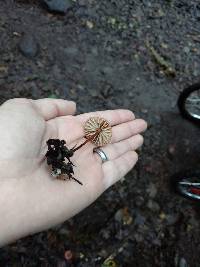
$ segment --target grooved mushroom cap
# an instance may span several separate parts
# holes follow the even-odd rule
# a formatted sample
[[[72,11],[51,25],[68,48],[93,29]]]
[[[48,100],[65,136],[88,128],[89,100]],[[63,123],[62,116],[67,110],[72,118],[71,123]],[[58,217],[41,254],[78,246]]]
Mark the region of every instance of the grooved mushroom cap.
[[[86,139],[91,139],[91,142],[95,144],[97,146],[102,146],[107,144],[111,142],[112,133],[112,129],[108,122],[104,118],[96,117],[90,117],[86,122],[84,126],[85,136]],[[94,136],[94,138],[91,137]]]

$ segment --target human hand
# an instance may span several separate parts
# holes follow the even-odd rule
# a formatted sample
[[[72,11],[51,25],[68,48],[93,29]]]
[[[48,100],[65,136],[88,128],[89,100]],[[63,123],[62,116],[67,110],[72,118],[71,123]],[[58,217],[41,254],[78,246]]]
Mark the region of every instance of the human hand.
[[[134,114],[128,110],[116,110],[92,112],[74,116],[75,110],[75,103],[69,101],[58,99],[42,99],[38,100],[24,99],[11,99],[3,104],[0,108],[0,130],[1,134],[0,145],[1,149],[0,162],[0,217],[2,218],[0,226],[0,246],[13,241],[24,236],[46,229],[62,222],[73,216],[89,205],[109,187],[125,175],[135,164],[138,158],[137,153],[134,151],[142,145],[143,139],[140,133],[146,129],[146,123],[140,119],[135,119]],[[100,156],[93,152],[94,145],[90,142],[74,153],[74,155],[71,159],[74,164],[74,177],[80,180],[84,184],[82,186],[72,180],[64,181],[53,178],[50,174],[50,169],[46,162],[45,154],[47,150],[46,141],[51,138],[56,139],[65,139],[67,147],[71,148],[76,144],[80,144],[84,139],[84,134],[83,127],[86,120],[92,116],[97,116],[105,118],[112,127],[112,142],[104,147],[103,150],[110,160],[102,164]]]

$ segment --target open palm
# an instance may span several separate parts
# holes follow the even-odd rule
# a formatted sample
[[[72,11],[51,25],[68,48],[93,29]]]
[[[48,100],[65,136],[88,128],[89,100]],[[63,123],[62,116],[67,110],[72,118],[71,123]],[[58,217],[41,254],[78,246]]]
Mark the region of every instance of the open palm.
[[[135,119],[134,114],[128,110],[116,110],[92,112],[74,116],[76,103],[59,99],[42,99],[38,100],[24,99],[13,99],[4,103],[0,109],[0,123],[1,137],[0,144],[1,148],[0,163],[0,201],[1,205],[0,214],[4,218],[4,222],[1,227],[1,232],[6,234],[0,238],[0,245],[12,241],[16,239],[48,228],[62,222],[71,217],[89,205],[110,186],[124,176],[135,164],[138,158],[135,150],[143,144],[143,137],[139,134],[146,129],[146,123],[140,119]],[[76,144],[80,144],[85,140],[84,137],[83,127],[86,120],[92,116],[97,116],[105,118],[112,127],[112,142],[102,148],[110,160],[102,164],[100,157],[93,153],[94,145],[90,142],[77,151],[71,159],[74,164],[74,177],[80,180],[84,184],[82,186],[72,180],[63,181],[54,178],[50,175],[51,171],[46,162],[45,154],[47,150],[46,141],[51,138],[56,139],[64,139],[68,148],[72,148]]]

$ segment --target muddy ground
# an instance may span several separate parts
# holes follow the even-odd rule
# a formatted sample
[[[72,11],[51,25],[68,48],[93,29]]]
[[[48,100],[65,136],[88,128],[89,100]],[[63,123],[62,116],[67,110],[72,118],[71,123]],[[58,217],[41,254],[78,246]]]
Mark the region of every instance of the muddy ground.
[[[10,98],[17,97],[30,97],[35,99],[43,97],[56,97],[76,100],[79,113],[101,109],[127,108],[133,110],[137,116],[146,119],[150,127],[145,136],[145,142],[136,168],[129,173],[123,183],[119,183],[102,195],[97,202],[69,221],[51,230],[28,237],[0,250],[0,266],[30,266],[121,267],[166,267],[170,266],[181,267],[200,267],[200,212],[199,205],[178,196],[171,190],[169,181],[172,174],[186,168],[198,168],[200,147],[199,129],[181,118],[176,107],[176,102],[180,91],[186,86],[199,80],[200,70],[200,4],[198,0],[154,0],[111,0],[75,0],[65,15],[50,12],[39,1],[23,0],[0,0],[0,99],[1,103]],[[73,265],[66,260],[64,254],[67,250],[71,250],[74,256]],[[24,32],[28,39],[22,42]],[[108,263],[109,256],[114,258]]]

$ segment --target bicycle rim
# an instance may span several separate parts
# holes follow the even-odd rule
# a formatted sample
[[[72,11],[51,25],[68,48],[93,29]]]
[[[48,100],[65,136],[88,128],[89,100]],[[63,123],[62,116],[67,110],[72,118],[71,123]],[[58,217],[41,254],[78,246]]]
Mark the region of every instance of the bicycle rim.
[[[190,116],[196,119],[200,120],[200,89],[195,91],[194,91],[190,93],[188,97],[186,98],[185,103],[185,108]]]
[[[178,181],[177,186],[178,191],[183,195],[191,199],[198,200],[200,200],[200,177],[191,177],[187,178],[184,178]]]

